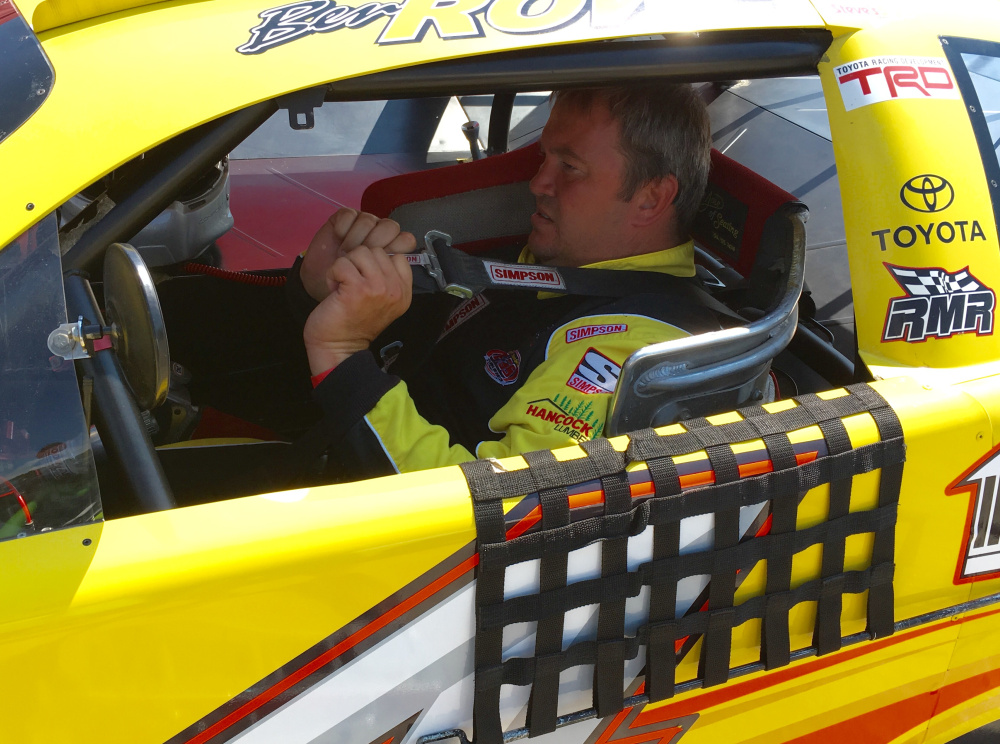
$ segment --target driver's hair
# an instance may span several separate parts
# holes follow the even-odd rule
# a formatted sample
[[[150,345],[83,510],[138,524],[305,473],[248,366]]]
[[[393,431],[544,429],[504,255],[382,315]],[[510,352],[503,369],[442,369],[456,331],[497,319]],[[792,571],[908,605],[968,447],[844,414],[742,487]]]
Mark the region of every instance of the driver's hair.
[[[688,235],[704,193],[710,166],[711,130],[707,109],[702,99],[689,84],[645,83],[615,87],[572,89],[555,92],[554,100],[583,111],[589,111],[598,100],[606,103],[613,118],[619,122],[621,132],[618,146],[625,159],[626,165],[618,197],[625,201],[631,200],[639,188],[650,181],[672,174],[678,179],[679,191],[674,203],[679,235]]]

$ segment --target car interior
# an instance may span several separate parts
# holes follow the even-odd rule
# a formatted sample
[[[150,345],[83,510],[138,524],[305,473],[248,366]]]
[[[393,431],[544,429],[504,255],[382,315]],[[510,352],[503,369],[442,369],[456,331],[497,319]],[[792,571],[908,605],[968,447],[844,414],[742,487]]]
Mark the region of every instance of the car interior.
[[[78,365],[94,450],[105,516],[114,517],[348,478],[308,458],[301,443],[317,420],[300,332],[290,320],[283,288],[285,272],[321,222],[341,204],[395,219],[420,239],[431,229],[449,234],[455,246],[481,256],[524,244],[534,203],[526,185],[540,162],[537,141],[549,109],[549,90],[596,81],[648,79],[650,55],[671,56],[677,49],[640,41],[631,48],[644,53],[609,67],[605,44],[534,53],[548,55],[551,69],[544,78],[525,73],[528,55],[493,55],[492,76],[460,59],[334,83],[250,107],[193,129],[125,164],[63,205],[58,216],[69,319],[104,325],[104,314],[152,316],[143,333],[160,339],[139,363],[98,353]],[[740,58],[724,69],[663,67],[671,80],[693,83],[709,105],[715,146],[709,187],[694,230],[700,285],[744,322],[736,327],[641,349],[626,362],[612,405],[608,434],[624,433],[867,379],[863,365],[856,365],[848,277],[834,293],[826,266],[836,263],[841,279],[847,276],[836,174],[815,63],[827,40],[798,33],[783,56],[766,56],[758,49],[728,48]],[[107,272],[117,242],[134,246],[124,264],[146,266],[133,269],[142,291],[118,289]],[[819,257],[822,278],[812,283],[808,258]],[[726,39],[705,40],[704,61]],[[819,218],[819,243],[805,220]],[[753,80],[730,79],[737,68]]]

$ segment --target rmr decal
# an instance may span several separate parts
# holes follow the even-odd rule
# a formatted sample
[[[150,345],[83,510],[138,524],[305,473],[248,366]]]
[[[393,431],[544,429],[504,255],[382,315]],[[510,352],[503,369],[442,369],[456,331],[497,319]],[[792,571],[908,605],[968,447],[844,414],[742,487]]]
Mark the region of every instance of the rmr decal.
[[[963,333],[975,332],[979,335],[989,335],[993,333],[995,293],[970,274],[968,267],[953,274],[939,268],[911,268],[896,266],[886,263],[886,267],[906,294],[891,300],[887,313],[882,341],[922,342],[931,337],[944,338]]]
[[[636,12],[644,9],[642,0],[403,0],[397,2],[368,2],[354,6],[332,0],[306,0],[266,10],[258,14],[261,22],[250,30],[251,38],[236,50],[243,54],[257,54],[312,34],[364,27],[379,19],[389,19],[375,43],[380,46],[420,42],[429,34],[444,40],[451,40],[484,37],[486,27],[505,34],[528,35],[551,32],[578,21],[589,12],[592,28],[601,28],[623,22]]]

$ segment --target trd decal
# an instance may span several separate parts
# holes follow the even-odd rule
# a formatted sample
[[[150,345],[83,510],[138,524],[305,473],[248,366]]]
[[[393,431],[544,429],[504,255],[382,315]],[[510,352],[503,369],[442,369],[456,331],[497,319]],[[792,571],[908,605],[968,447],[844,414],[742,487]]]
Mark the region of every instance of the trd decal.
[[[974,332],[978,335],[992,335],[996,300],[994,291],[983,284],[970,273],[968,267],[952,274],[941,268],[912,268],[897,266],[886,263],[886,267],[906,294],[891,300],[887,313],[882,338],[884,342],[904,340],[911,343],[924,341],[930,337],[945,338],[960,334]]]
[[[835,67],[834,71],[846,110],[849,111],[872,104],[897,99],[959,99],[959,92],[946,61],[940,58],[888,56],[866,58]]]
[[[968,494],[970,501],[964,537],[964,550],[960,552],[955,583],[984,579],[1000,575],[1000,508],[998,488],[1000,481],[1000,444],[991,450],[965,471],[946,488],[946,495]]]
[[[591,28],[602,28],[619,24],[634,14],[645,11],[644,0],[549,0],[542,2],[527,0],[400,0],[396,2],[368,2],[352,5],[331,0],[306,0],[261,11],[259,15],[261,22],[250,30],[251,38],[236,50],[243,54],[257,54],[309,35],[345,29],[358,29],[380,19],[387,19],[375,43],[380,46],[420,42],[427,34],[445,40],[451,40],[484,37],[486,27],[505,34],[530,35],[551,32],[576,22],[589,12]]]

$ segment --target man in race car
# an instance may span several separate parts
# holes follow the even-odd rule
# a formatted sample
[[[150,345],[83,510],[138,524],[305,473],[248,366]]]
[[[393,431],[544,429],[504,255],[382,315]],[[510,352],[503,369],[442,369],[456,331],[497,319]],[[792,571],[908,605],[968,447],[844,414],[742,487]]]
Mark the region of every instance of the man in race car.
[[[323,225],[292,272],[292,291],[305,292],[317,303],[305,324],[304,339],[329,449],[363,464],[369,474],[413,471],[485,457],[499,457],[578,443],[601,435],[622,363],[640,347],[720,326],[711,313],[686,313],[656,294],[586,297],[489,290],[458,305],[429,338],[432,349],[400,379],[384,369],[369,349],[376,338],[411,306],[412,269],[402,254],[416,251],[416,239],[391,220],[342,208]],[[529,186],[538,206],[520,263],[662,273],[694,277],[693,246],[687,234],[703,194],[709,169],[710,129],[705,105],[690,86],[661,84],[558,92],[540,142],[544,160]]]

